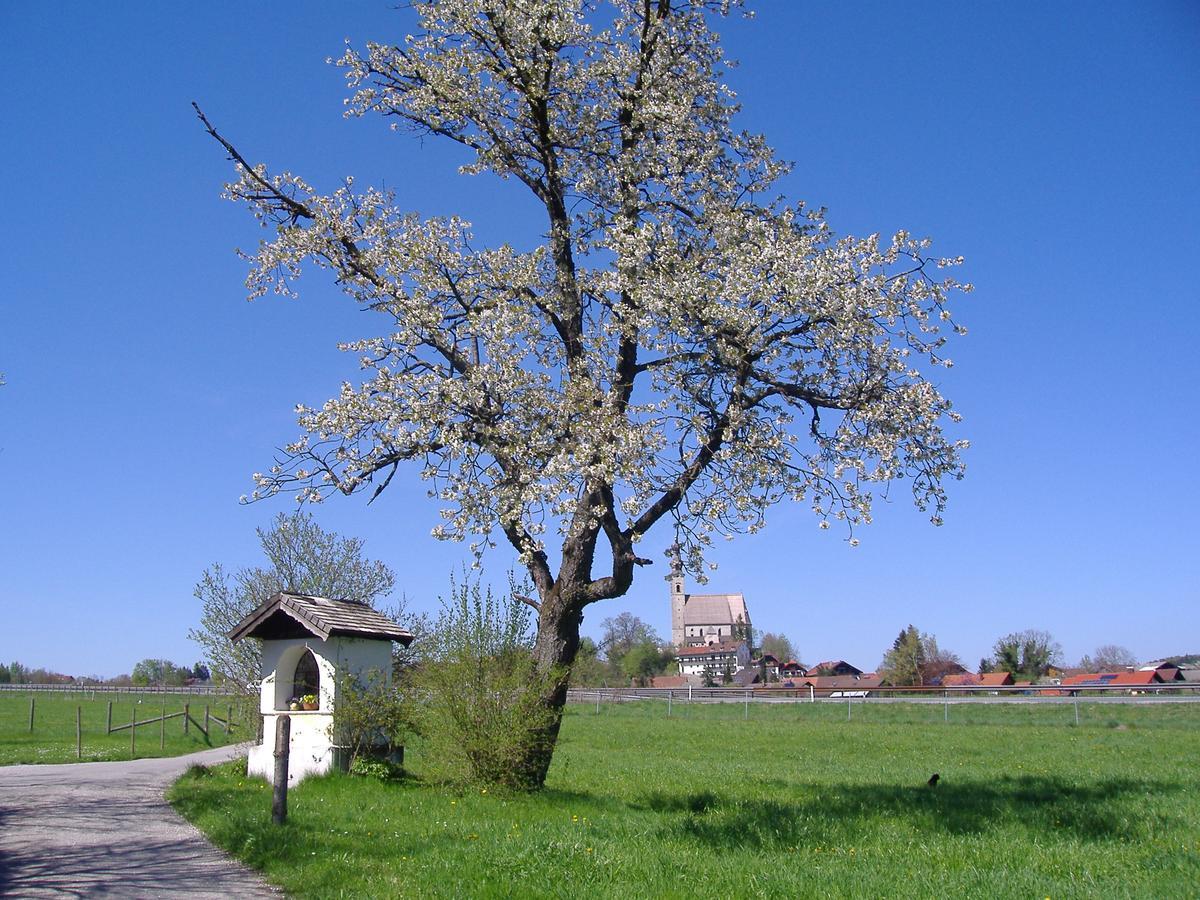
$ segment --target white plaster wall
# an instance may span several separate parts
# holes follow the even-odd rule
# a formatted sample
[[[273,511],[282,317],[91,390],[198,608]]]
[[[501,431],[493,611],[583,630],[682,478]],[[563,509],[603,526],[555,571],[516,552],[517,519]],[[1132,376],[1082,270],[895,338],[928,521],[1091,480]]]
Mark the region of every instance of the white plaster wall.
[[[736,674],[749,665],[749,653],[742,645],[735,654],[724,653],[714,660],[709,660],[692,658],[679,661],[680,675],[703,675],[706,666],[711,666],[716,675],[721,675],[727,662],[730,667],[731,673]]]
[[[288,783],[291,787],[310,774],[323,774],[333,768],[335,753],[332,730],[333,714],[340,688],[339,682],[345,675],[360,676],[377,669],[389,682],[391,670],[391,641],[333,636],[327,642],[314,638],[263,641],[261,711],[264,718],[262,744],[250,750],[246,773],[263,777],[272,783],[274,778],[274,751],[278,717],[283,714],[291,716]],[[306,650],[311,650],[317,662],[320,674],[319,711],[290,711],[288,707],[296,665]]]
[[[333,719],[330,713],[311,711],[292,711],[285,713],[291,718],[290,733],[288,786],[294,786],[309,775],[327,773],[334,765],[334,750],[331,733]],[[251,749],[247,762],[247,775],[262,777],[273,784],[274,778],[274,752],[277,724],[282,713],[273,711],[264,715],[263,744]]]

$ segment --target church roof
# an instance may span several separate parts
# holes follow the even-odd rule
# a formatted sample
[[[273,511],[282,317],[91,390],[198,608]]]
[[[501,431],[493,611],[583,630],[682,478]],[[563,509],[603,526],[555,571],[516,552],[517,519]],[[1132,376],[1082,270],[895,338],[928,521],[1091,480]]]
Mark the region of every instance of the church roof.
[[[743,622],[748,622],[743,594],[688,595],[683,609],[684,625],[731,625],[735,623],[737,616],[741,616]]]
[[[326,598],[281,591],[271,597],[243,619],[228,635],[233,642],[249,637],[273,639],[314,636],[326,640],[332,635],[379,639],[396,641],[406,646],[414,639],[412,634],[365,603],[351,600]]]

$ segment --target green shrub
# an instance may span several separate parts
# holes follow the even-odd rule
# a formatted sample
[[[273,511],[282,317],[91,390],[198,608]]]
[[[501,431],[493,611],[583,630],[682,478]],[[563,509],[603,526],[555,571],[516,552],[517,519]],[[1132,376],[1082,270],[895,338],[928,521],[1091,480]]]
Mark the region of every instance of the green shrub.
[[[386,759],[364,756],[356,756],[349,766],[349,774],[353,776],[372,778],[383,781],[398,780],[404,776],[403,766]]]
[[[351,770],[360,758],[385,755],[402,746],[406,736],[411,730],[411,716],[404,692],[384,673],[374,669],[356,677],[345,674],[339,682],[338,698],[333,710],[333,730],[335,743],[348,751]]]
[[[525,768],[541,742],[552,746],[556,712],[542,701],[552,679],[537,672],[532,655],[533,636],[529,609],[516,599],[500,600],[476,581],[459,584],[452,578],[450,600],[443,599],[441,614],[431,636],[431,646],[422,667],[411,676],[411,691],[421,702],[412,704],[416,728],[422,736],[422,767],[430,779],[444,783],[522,789],[529,786]],[[512,594],[521,593],[514,584]]]

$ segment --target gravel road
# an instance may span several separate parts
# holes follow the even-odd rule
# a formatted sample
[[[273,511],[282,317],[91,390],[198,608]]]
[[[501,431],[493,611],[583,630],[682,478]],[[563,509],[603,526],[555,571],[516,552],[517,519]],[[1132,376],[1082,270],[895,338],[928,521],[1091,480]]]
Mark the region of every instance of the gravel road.
[[[246,748],[226,747],[175,758],[62,765],[24,765],[0,767],[0,896],[26,898],[61,897],[151,898],[279,898],[283,895],[253,872],[212,846],[199,831],[179,817],[163,799],[165,788],[192,763],[213,764],[244,753]]]

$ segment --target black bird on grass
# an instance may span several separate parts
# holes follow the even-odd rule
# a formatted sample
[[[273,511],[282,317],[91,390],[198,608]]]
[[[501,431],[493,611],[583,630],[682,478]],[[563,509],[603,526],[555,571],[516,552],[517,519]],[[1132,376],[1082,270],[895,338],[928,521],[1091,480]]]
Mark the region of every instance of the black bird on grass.
[[[931,788],[936,788],[936,787],[941,776],[937,773],[935,773],[927,780],[927,785]]]

